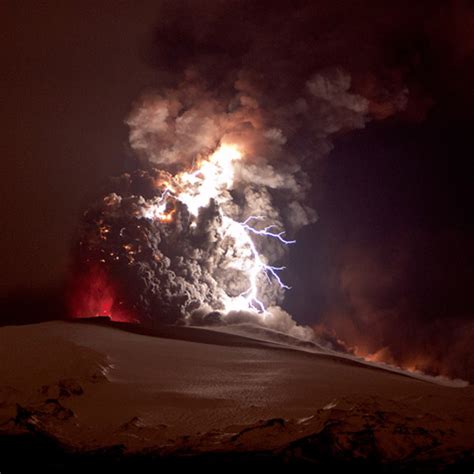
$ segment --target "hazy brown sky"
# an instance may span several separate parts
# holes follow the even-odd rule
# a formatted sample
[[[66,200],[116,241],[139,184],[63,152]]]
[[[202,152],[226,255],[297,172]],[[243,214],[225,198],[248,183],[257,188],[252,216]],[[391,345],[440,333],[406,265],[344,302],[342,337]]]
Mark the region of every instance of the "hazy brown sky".
[[[3,221],[1,235],[2,260],[1,287],[5,289],[21,285],[34,287],[56,281],[64,272],[73,229],[77,222],[80,209],[86,204],[87,198],[108,175],[118,173],[123,168],[127,131],[123,122],[132,101],[142,88],[153,83],[156,72],[147,66],[145,58],[152,28],[157,20],[157,7],[154,1],[140,2],[122,1],[106,2],[34,1],[14,2],[4,1],[0,6],[2,70],[1,75],[2,99],[1,130],[2,195],[1,200]]]

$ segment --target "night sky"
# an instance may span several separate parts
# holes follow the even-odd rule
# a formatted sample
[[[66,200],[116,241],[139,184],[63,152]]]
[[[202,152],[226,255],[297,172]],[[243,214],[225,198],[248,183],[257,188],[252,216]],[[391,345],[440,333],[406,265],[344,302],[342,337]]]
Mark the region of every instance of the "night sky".
[[[470,343],[474,333],[472,288],[474,281],[472,155],[474,88],[474,8],[469,1],[426,2],[345,0],[333,2],[207,2],[204,8],[200,2],[119,1],[115,2],[2,2],[0,7],[2,63],[2,233],[1,296],[44,292],[61,285],[68,274],[68,256],[82,212],[107,177],[131,168],[135,162],[127,144],[128,132],[124,122],[133,100],[147,87],[170,86],[182,70],[192,64],[213,82],[224,81],[228,72],[241,67],[274,79],[267,87],[273,98],[290,94],[310,70],[341,65],[352,74],[354,91],[370,99],[372,119],[364,129],[338,133],[329,157],[309,163],[308,170],[313,183],[312,202],[320,219],[301,231],[291,252],[287,276],[292,288],[283,305],[298,322],[313,326],[324,336],[359,354],[438,373],[474,379],[474,358]],[[391,91],[409,89],[408,102],[402,111],[395,108]],[[304,144],[306,154],[311,145]]]

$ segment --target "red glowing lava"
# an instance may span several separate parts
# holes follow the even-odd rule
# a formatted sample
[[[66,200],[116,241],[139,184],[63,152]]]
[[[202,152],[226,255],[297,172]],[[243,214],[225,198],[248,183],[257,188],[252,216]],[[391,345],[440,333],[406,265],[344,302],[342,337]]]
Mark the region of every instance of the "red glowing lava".
[[[89,268],[88,272],[81,275],[75,279],[69,303],[70,309],[70,315],[74,318],[86,318],[104,316],[109,317],[112,321],[121,322],[135,322],[135,318],[131,314],[121,307],[122,303],[118,297],[117,289],[113,284],[104,269],[98,265]]]

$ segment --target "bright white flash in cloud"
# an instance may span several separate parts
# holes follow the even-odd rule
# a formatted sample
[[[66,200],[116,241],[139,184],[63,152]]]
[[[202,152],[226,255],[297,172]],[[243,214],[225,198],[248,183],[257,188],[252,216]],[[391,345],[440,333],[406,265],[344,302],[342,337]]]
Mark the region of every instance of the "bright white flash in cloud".
[[[281,289],[291,289],[282,280],[278,272],[282,271],[286,267],[270,265],[258,249],[251,235],[274,239],[283,245],[292,244],[296,241],[284,239],[285,230],[278,231],[277,225],[272,224],[260,229],[251,224],[267,220],[266,216],[248,216],[243,222],[239,222],[225,213],[225,204],[229,202],[229,196],[228,192],[234,186],[235,163],[243,158],[242,154],[236,146],[228,145],[220,145],[215,152],[204,158],[197,160],[192,170],[188,172],[180,172],[174,178],[174,183],[165,188],[159,200],[144,211],[144,216],[151,219],[158,219],[164,223],[172,221],[172,211],[169,211],[169,200],[174,199],[184,203],[193,218],[197,219],[201,208],[208,206],[212,198],[218,204],[220,223],[218,231],[222,238],[229,237],[233,242],[233,255],[228,261],[227,266],[243,273],[248,281],[248,287],[237,296],[230,296],[222,292],[222,303],[226,311],[255,311],[265,317],[267,311],[264,304],[260,298],[259,283],[262,277],[268,280],[274,279]]]

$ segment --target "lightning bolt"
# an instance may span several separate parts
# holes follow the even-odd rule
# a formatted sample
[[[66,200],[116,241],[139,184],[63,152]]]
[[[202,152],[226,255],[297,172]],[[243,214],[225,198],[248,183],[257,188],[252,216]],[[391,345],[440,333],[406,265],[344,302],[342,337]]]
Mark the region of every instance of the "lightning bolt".
[[[268,226],[263,229],[259,230],[249,225],[249,222],[253,220],[263,220],[266,218],[263,216],[249,216],[245,221],[241,223],[242,227],[249,232],[253,233],[257,235],[265,236],[278,239],[282,243],[286,245],[296,243],[296,240],[287,240],[283,237],[285,234],[285,230],[278,233],[270,231],[278,226],[274,224]],[[284,267],[280,268],[283,269]]]
[[[220,209],[222,224],[218,230],[222,237],[230,236],[235,243],[236,253],[227,266],[237,269],[246,275],[249,281],[249,287],[237,297],[228,296],[224,290],[222,294],[222,303],[227,311],[236,310],[252,310],[265,316],[267,312],[265,306],[258,296],[258,280],[263,273],[269,282],[274,281],[283,289],[291,289],[282,280],[279,274],[286,267],[269,265],[258,251],[252,236],[256,235],[276,240],[283,245],[291,245],[296,241],[285,239],[285,231],[279,231],[277,225],[273,224],[260,229],[254,225],[258,222],[267,219],[263,216],[249,216],[244,222],[239,222],[224,214],[222,206]],[[200,208],[207,205],[212,198],[220,205],[226,200],[222,195],[222,190],[231,188],[233,182],[234,172],[233,166],[234,162],[240,160],[242,156],[236,147],[222,144],[215,152],[206,159],[199,162],[196,169],[191,172],[182,172],[174,177],[181,185],[178,192],[167,185],[161,195],[153,204],[144,210],[143,215],[148,218],[157,219],[164,223],[172,222],[173,215],[166,212],[168,199],[172,197],[179,200],[187,206],[189,212],[196,219]],[[195,219],[191,225],[196,225]]]
[[[269,282],[273,278],[282,289],[292,289],[282,281],[278,272],[283,270],[287,267],[281,266],[275,266],[267,264],[259,253],[253,240],[250,234],[258,235],[276,239],[283,244],[287,245],[295,243],[295,240],[288,240],[284,238],[285,231],[277,232],[273,230],[278,227],[273,224],[262,229],[258,229],[249,224],[253,221],[265,220],[264,216],[250,216],[243,222],[238,222],[223,215],[223,222],[226,228],[226,234],[231,235],[234,239],[239,247],[246,247],[250,250],[251,256],[251,263],[250,267],[246,272],[249,278],[250,284],[248,289],[239,295],[239,296],[245,300],[247,307],[259,313],[266,313],[266,309],[263,303],[258,297],[258,277],[262,273],[266,276]]]

